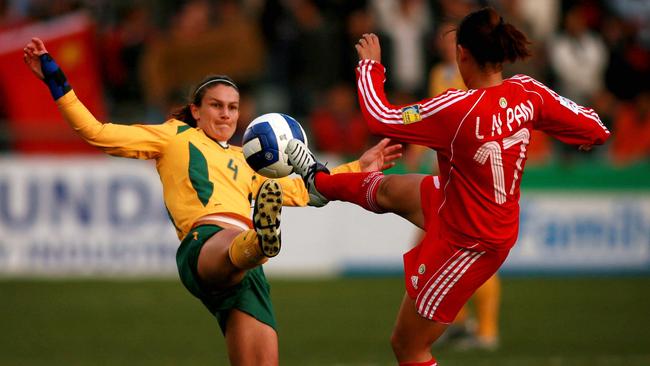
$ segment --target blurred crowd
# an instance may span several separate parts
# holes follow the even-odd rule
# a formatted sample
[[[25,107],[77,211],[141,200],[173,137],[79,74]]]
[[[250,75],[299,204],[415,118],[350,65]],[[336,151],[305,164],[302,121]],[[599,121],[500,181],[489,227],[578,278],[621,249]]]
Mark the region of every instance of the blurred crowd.
[[[368,134],[356,100],[354,69],[357,61],[354,45],[362,33],[375,32],[381,36],[384,63],[388,68],[386,84],[390,102],[396,104],[413,102],[440,92],[442,87],[459,87],[454,62],[453,28],[455,23],[471,10],[487,5],[493,6],[531,38],[534,56],[526,62],[505,67],[505,77],[518,73],[528,74],[578,103],[594,107],[614,135],[609,146],[591,155],[618,165],[627,165],[650,158],[650,1],[644,0],[356,0],[119,0],[0,0],[0,32],[34,22],[45,21],[77,11],[88,12],[95,23],[96,45],[110,120],[162,122],[174,107],[185,103],[191,86],[207,74],[228,74],[240,84],[242,92],[241,130],[258,114],[273,111],[290,113],[302,123],[317,151],[348,157],[356,155],[377,138]],[[574,154],[540,135],[531,146],[531,163],[543,164],[550,161],[572,159]]]

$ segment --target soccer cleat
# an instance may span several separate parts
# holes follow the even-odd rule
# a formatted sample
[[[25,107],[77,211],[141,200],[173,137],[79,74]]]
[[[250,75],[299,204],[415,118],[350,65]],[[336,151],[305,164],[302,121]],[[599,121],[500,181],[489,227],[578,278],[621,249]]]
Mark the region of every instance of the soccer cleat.
[[[281,248],[280,215],[282,209],[283,199],[282,189],[279,183],[271,178],[262,183],[256,198],[254,206],[253,217],[254,228],[258,237],[260,247],[265,257],[273,257],[277,255]]]
[[[297,139],[293,139],[288,142],[285,152],[288,156],[289,163],[293,166],[293,171],[301,176],[308,191],[310,200],[309,201],[309,206],[321,207],[327,204],[330,201],[322,195],[315,187],[315,176],[317,172],[325,172],[329,174],[329,170],[322,164],[316,160],[314,156],[303,142]]]

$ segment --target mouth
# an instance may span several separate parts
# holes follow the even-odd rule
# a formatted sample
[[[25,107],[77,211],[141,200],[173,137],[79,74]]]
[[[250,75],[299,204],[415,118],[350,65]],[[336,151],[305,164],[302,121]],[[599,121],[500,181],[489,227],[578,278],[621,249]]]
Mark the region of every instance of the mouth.
[[[228,128],[232,125],[231,121],[217,121],[218,122],[214,122],[212,125],[217,128]]]

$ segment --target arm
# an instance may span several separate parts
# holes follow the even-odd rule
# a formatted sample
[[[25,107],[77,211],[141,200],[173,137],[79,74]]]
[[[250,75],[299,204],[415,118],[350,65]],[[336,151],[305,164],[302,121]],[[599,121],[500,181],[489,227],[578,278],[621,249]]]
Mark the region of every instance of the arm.
[[[356,46],[360,60],[357,70],[357,87],[360,106],[369,128],[372,133],[397,139],[404,142],[437,148],[443,148],[448,145],[449,136],[451,133],[444,114],[446,108],[469,97],[473,93],[451,89],[437,97],[423,100],[412,104],[400,105],[393,105],[387,99],[384,88],[385,74],[385,68],[380,62],[380,49],[378,37],[373,34],[365,34]]]
[[[537,93],[542,100],[539,106],[538,118],[535,124],[535,128],[541,130],[567,144],[579,145],[581,150],[589,150],[592,145],[601,145],[609,138],[610,133],[601,121],[597,113],[592,109],[578,105],[572,101],[559,95],[541,83],[529,77],[521,75],[513,78]]]
[[[161,125],[134,125],[130,126],[99,122],[77,97],[71,87],[62,71],[48,53],[42,41],[37,38],[33,38],[24,49],[24,60],[35,76],[46,83],[62,115],[66,121],[84,140],[110,154],[118,156],[145,159],[157,157],[164,146],[169,136],[175,134],[177,129],[182,123],[174,120]]]

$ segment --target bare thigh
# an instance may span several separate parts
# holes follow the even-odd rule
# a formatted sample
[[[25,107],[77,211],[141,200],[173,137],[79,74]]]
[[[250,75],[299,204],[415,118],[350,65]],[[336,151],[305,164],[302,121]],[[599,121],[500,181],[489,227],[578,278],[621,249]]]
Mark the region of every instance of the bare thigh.
[[[422,362],[429,361],[432,357],[430,350],[432,345],[445,331],[448,325],[423,318],[416,311],[414,300],[405,293],[397,318],[391,339],[394,354],[399,362]]]
[[[228,255],[228,250],[231,243],[235,236],[243,231],[237,228],[227,228],[218,232],[205,242],[199,254],[197,269],[198,275],[204,286],[214,289],[223,289],[234,285],[241,282],[246,272],[232,265]]]
[[[227,323],[225,338],[231,365],[236,366],[245,366],[249,365],[264,366],[275,366],[279,364],[278,345],[278,339],[276,331],[270,326],[261,322],[244,312],[234,309],[230,312]]]
[[[422,180],[427,176],[420,174],[407,174],[405,175],[387,175],[381,182],[377,192],[377,202],[381,208],[388,212],[392,212],[406,219],[421,228],[424,228],[424,216],[422,211],[420,187]]]

